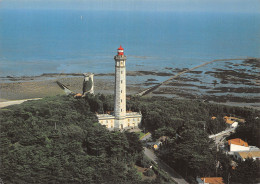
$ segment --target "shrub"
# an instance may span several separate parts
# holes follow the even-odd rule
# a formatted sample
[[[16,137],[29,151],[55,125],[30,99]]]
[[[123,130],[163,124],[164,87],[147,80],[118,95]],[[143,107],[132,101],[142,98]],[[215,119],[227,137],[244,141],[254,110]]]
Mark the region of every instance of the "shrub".
[[[144,175],[147,176],[151,177],[155,174],[153,170],[152,169],[148,169],[145,173],[144,171]]]

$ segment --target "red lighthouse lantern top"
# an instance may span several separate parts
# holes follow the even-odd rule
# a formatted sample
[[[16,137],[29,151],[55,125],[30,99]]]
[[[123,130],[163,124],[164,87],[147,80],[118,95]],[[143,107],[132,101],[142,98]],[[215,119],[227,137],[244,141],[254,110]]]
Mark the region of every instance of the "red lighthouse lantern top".
[[[118,55],[124,55],[124,50],[121,45],[120,46],[117,51],[118,53]]]

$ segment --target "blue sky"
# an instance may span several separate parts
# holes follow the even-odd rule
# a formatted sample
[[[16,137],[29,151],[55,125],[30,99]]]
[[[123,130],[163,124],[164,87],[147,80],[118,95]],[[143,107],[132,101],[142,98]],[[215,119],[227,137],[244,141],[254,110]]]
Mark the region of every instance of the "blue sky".
[[[126,11],[130,10],[151,11],[166,11],[205,12],[230,12],[253,13],[260,13],[260,0],[0,0],[0,7],[4,9],[20,9],[24,8],[35,9],[73,9],[110,10],[121,10]]]

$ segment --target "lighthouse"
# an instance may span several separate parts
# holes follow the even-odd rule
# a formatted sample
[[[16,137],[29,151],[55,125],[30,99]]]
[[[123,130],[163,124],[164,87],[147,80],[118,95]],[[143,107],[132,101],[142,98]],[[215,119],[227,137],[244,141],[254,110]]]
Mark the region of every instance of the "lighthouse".
[[[117,51],[117,55],[115,57],[114,55],[115,65],[115,81],[114,102],[115,100],[114,107],[115,123],[115,127],[122,128],[124,127],[126,114],[126,57],[124,54],[124,50],[121,45],[120,46]]]
[[[139,124],[141,123],[141,119],[142,117],[141,112],[136,112],[126,111],[126,59],[127,59],[125,55],[124,54],[124,50],[121,45],[120,46],[117,50],[117,54],[114,58],[115,62],[115,77],[114,98],[114,112],[111,114],[97,114],[97,117],[100,124],[105,126],[110,130],[118,130],[122,131],[128,129],[134,129],[138,128]]]

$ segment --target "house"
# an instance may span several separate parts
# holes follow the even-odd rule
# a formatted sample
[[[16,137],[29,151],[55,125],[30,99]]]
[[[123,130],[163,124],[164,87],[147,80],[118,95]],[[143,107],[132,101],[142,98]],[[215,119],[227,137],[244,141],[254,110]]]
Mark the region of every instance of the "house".
[[[240,161],[245,161],[245,159],[250,158],[252,158],[254,160],[259,160],[260,158],[260,151],[244,151],[240,152],[235,152],[234,155],[235,159],[239,160]]]
[[[240,119],[235,117],[231,117],[225,116],[223,118],[226,123],[230,125],[231,128],[234,128],[238,126],[238,123],[245,123],[245,120],[244,119]]]
[[[199,178],[197,177],[196,179],[198,183],[199,184],[224,184],[223,179],[222,177],[205,177]]]
[[[226,123],[232,128],[234,128],[238,126],[238,122],[237,122],[233,119],[229,118],[231,117],[224,116],[224,118],[223,118],[225,122]]]
[[[238,138],[234,139],[232,139],[228,140],[229,150],[229,151],[233,152],[242,151],[249,151],[250,147],[249,149],[248,143]]]
[[[213,116],[212,115],[211,120],[215,120],[216,118],[217,117]]]

